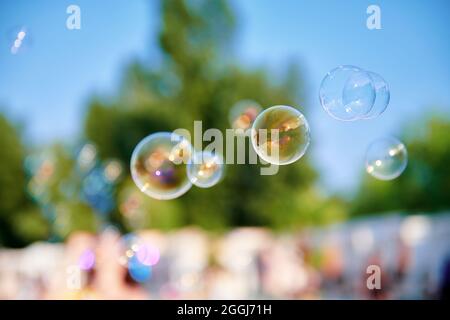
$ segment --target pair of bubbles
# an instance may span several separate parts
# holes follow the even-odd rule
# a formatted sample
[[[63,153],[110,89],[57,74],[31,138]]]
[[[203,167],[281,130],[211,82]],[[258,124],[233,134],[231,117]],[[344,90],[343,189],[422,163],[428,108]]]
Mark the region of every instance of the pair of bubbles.
[[[161,200],[167,200],[176,198],[184,194],[194,185],[203,188],[209,188],[220,182],[224,174],[224,160],[221,155],[208,151],[195,151],[187,139],[174,133],[166,132],[158,132],[145,137],[136,147],[131,158],[131,172],[133,180],[140,190],[149,196]],[[308,122],[301,112],[291,106],[273,106],[261,112],[262,108],[254,101],[244,100],[235,105],[230,111],[230,123],[237,133],[250,133],[251,145],[258,156],[266,162],[277,165],[285,165],[295,162],[305,154],[310,142],[310,132]]]
[[[194,185],[201,188],[208,188],[213,186],[220,182],[224,172],[224,168],[222,156],[212,152],[204,151],[195,152],[189,141],[184,137],[175,133],[167,132],[157,132],[146,137],[138,144],[133,152],[131,160],[131,172],[133,180],[142,192],[153,198],[160,200],[168,200],[176,198],[184,194]]]
[[[389,87],[385,80],[378,74],[373,72],[367,71],[355,66],[344,65],[336,68],[327,73],[321,84],[319,94],[321,105],[328,114],[334,118],[343,121],[353,121],[363,119],[372,119],[378,117],[386,110],[390,100],[390,94]],[[385,137],[377,140],[370,144],[366,152],[366,159],[365,164],[367,173],[380,180],[391,180],[396,178],[402,174],[406,167],[408,159],[406,147],[401,141],[393,137]]]
[[[373,72],[367,71],[355,66],[345,65],[336,68],[327,73],[322,81],[319,92],[320,101],[322,106],[327,113],[334,118],[343,121],[353,121],[363,119],[372,119],[381,115],[387,108],[390,98],[390,94],[389,87],[385,80],[378,74]]]

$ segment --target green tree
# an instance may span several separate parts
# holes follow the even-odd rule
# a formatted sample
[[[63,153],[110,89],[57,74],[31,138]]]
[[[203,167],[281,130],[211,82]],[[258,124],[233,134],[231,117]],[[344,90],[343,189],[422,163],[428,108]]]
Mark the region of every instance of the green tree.
[[[39,214],[39,212],[26,195],[26,179],[23,167],[25,152],[18,130],[8,121],[6,117],[0,114],[0,155],[0,245],[16,247],[25,245],[30,242],[45,237],[48,229],[44,219]]]
[[[283,81],[275,82],[262,70],[245,70],[231,62],[230,55],[234,25],[233,15],[226,1],[197,1],[169,0],[162,2],[162,20],[159,41],[164,63],[154,68],[146,68],[142,62],[135,62],[127,69],[119,96],[111,104],[96,98],[91,104],[86,115],[85,128],[86,137],[97,144],[102,157],[117,157],[128,164],[133,149],[142,138],[154,132],[185,128],[192,131],[194,120],[203,120],[203,129],[216,128],[224,131],[229,125],[227,120],[230,107],[239,100],[248,98],[256,100],[264,106],[283,104],[299,106],[301,94],[301,78],[297,68],[292,66]],[[257,165],[227,165],[225,181],[210,189],[194,188],[177,200],[172,200],[177,206],[165,206],[164,210],[182,207],[181,223],[196,224],[207,228],[218,229],[228,226],[241,225],[267,225],[280,228],[297,227],[305,224],[329,222],[344,217],[343,204],[335,199],[325,201],[313,186],[316,176],[307,156],[294,164],[282,167],[276,176],[261,176]],[[150,226],[160,227],[157,221]]]
[[[400,177],[392,181],[380,181],[368,176],[364,177],[355,199],[352,203],[352,214],[356,215],[399,210],[405,210],[410,212],[419,211],[436,211],[450,208],[450,121],[446,117],[432,116],[425,122],[418,122],[406,129],[402,139],[408,149],[408,166]]]

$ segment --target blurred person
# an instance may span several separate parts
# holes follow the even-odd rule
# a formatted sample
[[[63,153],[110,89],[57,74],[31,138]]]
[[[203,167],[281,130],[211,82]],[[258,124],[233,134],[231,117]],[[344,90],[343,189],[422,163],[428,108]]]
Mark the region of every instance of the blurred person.
[[[97,262],[96,265],[96,276],[93,282],[93,286],[99,299],[149,299],[149,294],[143,288],[130,277],[127,268],[120,263],[121,253],[125,250],[122,246],[119,233],[113,229],[108,229],[99,235],[96,251]]]
[[[59,266],[56,274],[51,277],[47,292],[44,296],[45,299],[82,299],[90,297],[92,294],[89,288],[92,284],[93,270],[82,270],[80,267],[80,258],[86,250],[94,250],[96,241],[95,236],[89,233],[81,231],[77,231],[69,235],[64,250],[64,256],[61,261],[57,262]],[[73,278],[74,286],[70,284]],[[81,277],[78,280],[74,277]]]
[[[344,273],[344,258],[341,244],[337,241],[330,241],[328,239],[321,251],[321,266],[320,270],[322,277],[322,289],[325,298],[330,298],[334,299],[338,298],[342,298],[346,291]]]

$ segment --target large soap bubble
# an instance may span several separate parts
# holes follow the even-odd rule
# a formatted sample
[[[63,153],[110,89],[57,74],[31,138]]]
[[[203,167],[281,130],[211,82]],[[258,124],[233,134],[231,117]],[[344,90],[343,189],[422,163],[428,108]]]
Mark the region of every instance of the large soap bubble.
[[[263,160],[272,164],[280,165],[284,165],[292,163],[296,161],[304,155],[310,143],[310,131],[308,122],[301,112],[292,107],[280,105],[268,108],[259,114],[252,127],[251,136],[252,145],[255,151]]]
[[[136,147],[132,154],[131,163],[131,172],[133,180],[140,190],[149,196],[156,199],[164,200],[177,198],[189,190],[192,185],[187,176],[186,171],[186,167],[192,153],[192,147],[188,140],[181,136],[174,133],[166,132],[159,132],[150,135],[142,140]]]
[[[405,145],[397,139],[392,137],[382,138],[375,141],[368,147],[366,154],[366,171],[375,178],[382,180],[391,180],[400,176],[407,166],[407,151]]]

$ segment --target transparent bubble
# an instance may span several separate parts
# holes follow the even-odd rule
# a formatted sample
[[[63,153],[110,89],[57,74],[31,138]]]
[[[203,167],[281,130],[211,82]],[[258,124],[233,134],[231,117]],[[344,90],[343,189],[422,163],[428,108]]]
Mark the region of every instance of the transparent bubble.
[[[240,129],[244,130],[250,129],[257,116],[262,110],[261,106],[256,102],[252,100],[242,100],[233,105],[230,111],[229,116],[230,123],[233,129]]]
[[[366,71],[354,66],[340,66],[327,73],[321,84],[319,94],[321,104],[325,111],[334,118],[344,121],[351,121],[359,119],[370,112],[374,104],[376,96],[375,88],[371,76]]]
[[[133,152],[131,160],[131,172],[133,180],[140,190],[149,196],[156,199],[163,200],[173,199],[179,197],[190,189],[192,185],[187,176],[186,171],[187,164],[192,154],[192,147],[188,141],[183,136],[168,132],[160,132],[149,135],[138,144]]]
[[[208,188],[213,186],[217,184],[221,179],[223,175],[224,168],[223,161],[223,157],[219,155],[204,151],[205,152],[196,152],[189,163],[187,167],[187,174],[190,181],[195,185],[202,188]]]
[[[407,166],[407,150],[403,143],[392,137],[378,139],[372,143],[367,150],[366,155],[366,171],[375,178],[382,180],[391,180],[400,176]]]
[[[284,165],[292,163],[296,161],[304,155],[310,143],[310,131],[308,122],[301,112],[291,106],[272,106],[259,114],[253,125],[252,130],[251,139],[254,150],[263,160],[273,164]]]
[[[390,100],[390,93],[388,84],[386,82],[380,75],[373,72],[368,72],[372,80],[373,85],[375,89],[376,94],[375,101],[371,110],[365,115],[360,118],[365,119],[370,119],[375,118],[382,114],[386,110]]]

